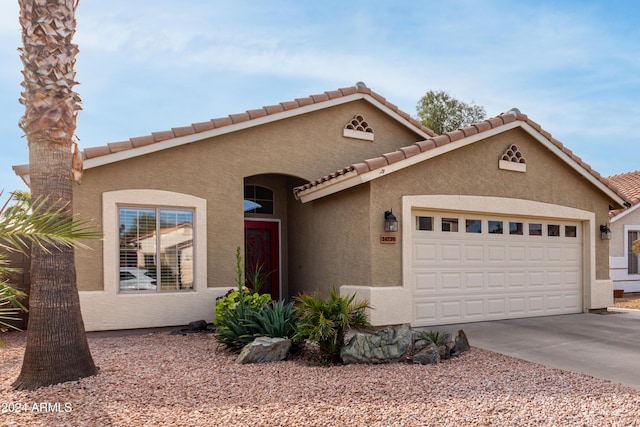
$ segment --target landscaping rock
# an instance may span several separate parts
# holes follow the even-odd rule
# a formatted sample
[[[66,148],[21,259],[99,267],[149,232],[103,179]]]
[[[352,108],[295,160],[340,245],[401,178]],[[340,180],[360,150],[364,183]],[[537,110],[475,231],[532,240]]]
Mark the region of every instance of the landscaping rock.
[[[353,363],[370,363],[375,364],[397,362],[401,360],[407,352],[410,346],[412,339],[412,332],[408,324],[398,326],[385,328],[372,334],[368,333],[356,333],[345,347],[341,351],[341,355],[342,362],[346,364]]]
[[[251,343],[245,346],[236,360],[236,362],[241,364],[252,363],[262,363],[280,361],[285,359],[291,347],[292,343],[291,339],[263,337],[258,337]]]
[[[188,324],[188,328],[193,331],[199,331],[206,330],[207,328],[207,322],[204,320],[200,320],[196,321],[193,321]]]
[[[452,354],[456,356],[462,352],[470,350],[470,346],[466,335],[463,330],[459,330],[456,335],[454,339],[455,344],[452,350]]]
[[[425,365],[428,364],[438,364],[440,360],[440,349],[433,343],[428,345],[414,355],[412,359],[413,363],[417,363]]]

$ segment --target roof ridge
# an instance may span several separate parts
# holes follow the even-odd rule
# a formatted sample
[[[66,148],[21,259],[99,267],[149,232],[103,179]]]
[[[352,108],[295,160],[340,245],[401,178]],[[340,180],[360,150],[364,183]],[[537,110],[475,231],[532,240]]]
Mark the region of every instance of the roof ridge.
[[[353,86],[347,87],[308,96],[261,107],[257,109],[253,109],[240,113],[230,114],[225,117],[213,118],[208,121],[195,123],[185,126],[172,128],[168,130],[152,132],[144,136],[132,137],[126,140],[111,142],[104,145],[85,148],[82,152],[83,159],[89,159],[156,143],[175,138],[191,135],[240,123],[308,106],[359,93],[370,96],[401,117],[410,124],[428,135],[435,136],[434,132],[387,100],[369,88],[362,82],[358,82]]]

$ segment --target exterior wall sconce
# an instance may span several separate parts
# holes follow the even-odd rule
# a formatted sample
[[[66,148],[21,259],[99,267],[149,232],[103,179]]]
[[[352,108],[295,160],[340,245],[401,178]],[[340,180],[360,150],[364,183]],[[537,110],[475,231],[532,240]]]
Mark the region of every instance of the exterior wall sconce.
[[[606,225],[600,225],[601,239],[602,240],[611,240],[612,234],[611,229]]]
[[[397,218],[393,215],[392,210],[388,210],[390,211],[385,211],[384,215],[385,219],[384,224],[384,231],[387,232],[397,232],[398,230],[398,223]]]

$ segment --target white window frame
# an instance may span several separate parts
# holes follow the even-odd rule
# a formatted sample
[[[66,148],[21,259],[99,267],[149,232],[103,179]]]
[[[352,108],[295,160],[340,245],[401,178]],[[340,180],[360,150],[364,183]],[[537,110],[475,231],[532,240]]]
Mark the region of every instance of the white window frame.
[[[194,273],[193,291],[206,286],[206,255],[207,251],[206,232],[206,200],[191,195],[161,190],[137,189],[135,190],[122,190],[103,193],[103,230],[104,234],[103,247],[103,258],[104,266],[103,271],[105,292],[114,293],[125,296],[129,295],[140,294],[139,292],[119,292],[119,243],[119,207],[136,206],[184,209],[192,210],[194,215]],[[144,295],[163,295],[171,292],[144,292]]]

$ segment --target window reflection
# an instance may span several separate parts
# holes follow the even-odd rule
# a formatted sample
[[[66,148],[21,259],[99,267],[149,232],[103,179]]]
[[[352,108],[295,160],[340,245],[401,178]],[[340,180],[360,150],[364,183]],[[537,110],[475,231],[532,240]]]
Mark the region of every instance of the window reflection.
[[[119,208],[120,254],[120,291],[161,291],[193,289],[193,212],[188,210],[151,208]]]

